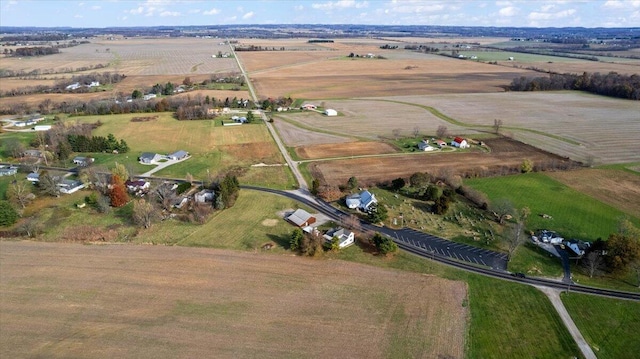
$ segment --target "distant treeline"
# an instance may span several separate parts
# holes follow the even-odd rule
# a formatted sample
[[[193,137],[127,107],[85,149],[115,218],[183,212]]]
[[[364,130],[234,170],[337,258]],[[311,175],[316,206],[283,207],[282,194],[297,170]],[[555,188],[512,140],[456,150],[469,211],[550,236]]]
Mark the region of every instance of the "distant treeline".
[[[24,42],[47,41],[58,41],[67,40],[71,36],[66,34],[60,33],[49,33],[45,34],[31,34],[11,35],[7,35],[0,38],[0,41],[7,42]]]
[[[307,41],[309,42],[307,43],[333,43],[334,41],[335,40],[327,39],[311,39]]]
[[[586,72],[581,75],[567,73],[561,74],[551,74],[547,77],[520,77],[513,80],[508,89],[514,91],[541,91],[564,90],[575,90],[586,91],[600,95],[635,100],[640,100],[640,75],[636,74],[630,75],[622,75],[615,72],[611,72],[605,75],[598,73],[588,73]]]
[[[40,56],[55,54],[60,52],[59,48],[55,47],[25,47],[21,48],[18,48],[14,50],[13,56],[25,57]]]
[[[40,76],[44,75],[61,74],[77,72],[82,72],[94,69],[96,70],[108,67],[108,64],[99,64],[95,65],[91,65],[78,67],[74,69],[70,67],[61,68],[57,69],[49,68],[51,69],[34,69],[28,72],[21,70],[16,71],[4,68],[0,70],[0,78],[18,77],[21,78],[43,78]]]
[[[265,47],[253,45],[250,45],[246,46],[234,46],[234,51],[284,51],[286,47],[278,47],[280,48],[272,47]]]
[[[425,53],[432,52],[440,52],[439,48],[435,47],[431,47],[424,45],[405,45],[404,48],[405,50],[409,50],[425,52]]]

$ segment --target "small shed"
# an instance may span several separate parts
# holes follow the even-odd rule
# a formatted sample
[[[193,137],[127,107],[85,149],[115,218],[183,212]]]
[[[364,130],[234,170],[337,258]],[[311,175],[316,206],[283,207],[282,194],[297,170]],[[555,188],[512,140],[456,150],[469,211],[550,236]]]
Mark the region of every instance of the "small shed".
[[[330,117],[337,116],[337,111],[333,109],[325,109],[324,114],[325,115]]]
[[[291,222],[297,226],[303,228],[311,225],[316,222],[316,218],[312,215],[306,211],[302,209],[298,209],[287,217],[287,220]]]

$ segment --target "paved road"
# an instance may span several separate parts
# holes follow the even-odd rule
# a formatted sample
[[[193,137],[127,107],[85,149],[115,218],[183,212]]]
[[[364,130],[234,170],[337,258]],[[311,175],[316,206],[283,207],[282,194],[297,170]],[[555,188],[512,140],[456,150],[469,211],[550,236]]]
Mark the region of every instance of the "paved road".
[[[572,336],[586,359],[598,359],[590,346],[586,341],[568,313],[560,297],[560,290],[539,286],[534,286],[543,292],[549,299],[561,318],[567,329]]]
[[[298,168],[298,163],[292,159],[272,123],[269,122],[265,113],[261,110],[261,116],[287,164],[294,175],[300,189],[304,191],[308,191],[308,185]],[[232,44],[229,44],[230,50],[236,60],[238,66],[241,71],[246,83],[247,83],[251,97],[254,102],[259,101],[249,77],[235,52]]]

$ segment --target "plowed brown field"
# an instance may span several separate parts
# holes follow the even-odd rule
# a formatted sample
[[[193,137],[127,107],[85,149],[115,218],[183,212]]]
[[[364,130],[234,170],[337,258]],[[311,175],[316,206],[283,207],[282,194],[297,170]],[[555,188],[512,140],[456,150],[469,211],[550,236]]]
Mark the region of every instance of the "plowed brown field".
[[[320,358],[381,358],[386,357],[463,358],[468,307],[464,305],[467,290],[466,283],[347,262],[195,248],[154,246],[53,244],[28,242],[0,242],[0,357],[85,358],[199,358],[212,357],[259,358],[305,357]]]
[[[395,153],[399,151],[392,146],[386,143],[376,142],[350,142],[348,143],[325,144],[317,145],[296,147],[295,150],[299,157],[306,159],[315,159],[336,157],[345,156],[372,155],[376,154]]]
[[[526,158],[537,164],[558,164],[571,162],[563,158],[543,151],[519,142],[505,138],[500,138],[485,141],[492,151],[488,153],[472,153],[464,152],[414,154],[402,156],[363,158],[313,162],[308,165],[313,176],[325,184],[337,186],[344,183],[352,176],[357,176],[359,183],[370,185],[389,181],[398,177],[408,178],[412,174],[416,172],[425,172],[436,174],[446,172],[464,176],[472,174],[482,175],[492,173],[508,173],[514,168],[518,168]]]

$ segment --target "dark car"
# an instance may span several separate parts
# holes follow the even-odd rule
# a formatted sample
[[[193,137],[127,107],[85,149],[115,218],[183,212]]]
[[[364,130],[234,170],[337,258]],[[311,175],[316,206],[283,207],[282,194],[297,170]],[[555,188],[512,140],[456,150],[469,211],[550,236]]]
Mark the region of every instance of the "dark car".
[[[524,278],[526,277],[524,273],[518,272],[514,272],[516,273],[511,273],[511,275],[517,278]]]

